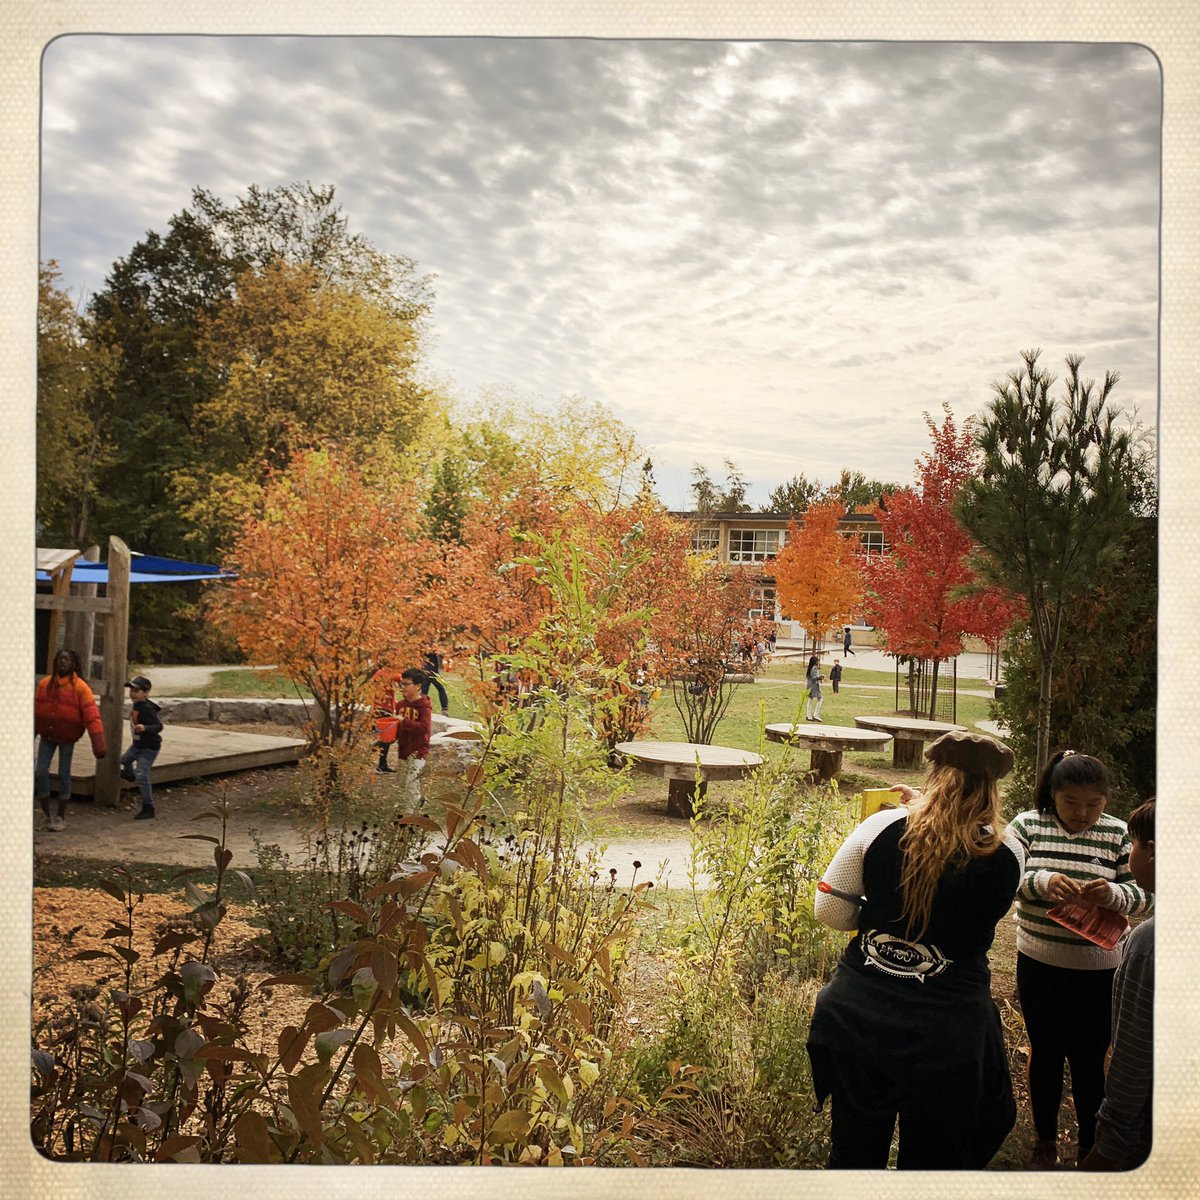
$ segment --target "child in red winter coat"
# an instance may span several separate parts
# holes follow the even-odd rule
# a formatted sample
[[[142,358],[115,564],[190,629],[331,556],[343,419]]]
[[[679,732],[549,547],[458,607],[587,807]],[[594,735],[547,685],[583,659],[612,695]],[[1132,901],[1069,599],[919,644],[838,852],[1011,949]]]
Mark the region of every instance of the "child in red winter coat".
[[[86,731],[89,735],[94,755],[99,760],[106,756],[106,748],[102,720],[92,691],[82,677],[80,657],[75,650],[63,649],[55,656],[53,672],[38,683],[35,694],[35,732],[39,739],[35,775],[35,794],[43,812],[47,831],[60,831],[64,828],[66,804],[71,794],[71,766],[74,747]],[[57,814],[52,816],[50,810],[50,767],[56,750],[58,754],[58,787]]]

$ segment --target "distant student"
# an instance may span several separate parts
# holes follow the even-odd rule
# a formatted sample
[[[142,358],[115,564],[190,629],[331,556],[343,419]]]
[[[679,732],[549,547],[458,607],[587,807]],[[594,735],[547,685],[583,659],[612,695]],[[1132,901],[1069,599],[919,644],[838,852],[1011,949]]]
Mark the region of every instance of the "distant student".
[[[129,781],[137,780],[142,800],[141,807],[134,820],[154,819],[155,815],[150,769],[162,746],[160,707],[148,698],[152,682],[144,675],[138,675],[124,685],[129,690],[131,703],[130,724],[133,737],[131,745],[122,755],[120,761],[122,779]]]
[[[39,739],[35,766],[35,793],[45,818],[45,829],[49,832],[63,831],[65,824],[65,809],[71,794],[71,769],[74,747],[86,731],[89,735],[96,760],[106,757],[106,748],[102,721],[93,693],[83,678],[79,653],[70,649],[62,649],[55,655],[53,672],[39,681],[35,693],[35,732]],[[56,815],[52,816],[50,810],[50,767],[56,751],[58,755],[58,794]]]
[[[830,680],[834,694],[838,694],[840,689],[840,683],[842,675],[841,659],[835,659],[830,672]]]
[[[1154,979],[1154,916],[1137,925],[1127,941],[1122,962],[1115,975],[1112,1006],[1112,1051],[1104,1092],[1104,1100],[1097,1115],[1095,1144],[1079,1165],[1086,1171],[1133,1170],[1149,1157],[1152,1138],[1153,1013]],[[1155,891],[1155,802],[1152,798],[1132,813],[1127,824],[1131,840],[1129,865],[1137,885],[1150,894]]]
[[[846,655],[854,655],[855,651],[852,648],[852,644],[851,627],[847,624],[844,628],[843,639],[843,653]]]
[[[818,723],[823,723],[819,714],[823,703],[823,696],[821,688],[821,675],[818,655],[814,654],[810,657],[806,673],[806,685],[808,695],[806,705],[806,720]]]
[[[420,793],[418,780],[429,751],[432,728],[432,708],[429,698],[420,692],[425,680],[424,672],[416,668],[409,668],[402,673],[401,698],[396,705],[396,715],[399,721],[396,740],[397,753],[400,760],[408,765],[405,787],[406,797],[413,803],[420,799]]]
[[[1108,770],[1093,756],[1065,749],[1049,759],[1035,790],[1036,809],[1019,814],[1009,826],[1027,852],[1026,868],[1017,895],[1017,989],[1029,1043],[1029,1093],[1037,1139],[1028,1164],[1035,1169],[1052,1169],[1058,1162],[1057,1143],[1065,1064],[1069,1064],[1079,1139],[1077,1161],[1082,1161],[1094,1147],[1097,1114],[1104,1096],[1104,1066],[1111,1035],[1113,979],[1122,957],[1122,944],[1108,951],[1048,918],[1047,911],[1061,901],[1080,900],[1127,915],[1146,914],[1153,902],[1137,883],[1130,867],[1131,839],[1125,823],[1104,813],[1110,790]]]
[[[422,667],[426,676],[426,681],[422,686],[422,694],[428,696],[431,687],[436,690],[439,698],[440,710],[443,716],[448,715],[448,695],[445,687],[440,677],[440,673],[444,669],[442,655],[435,649],[431,648],[425,652]]]

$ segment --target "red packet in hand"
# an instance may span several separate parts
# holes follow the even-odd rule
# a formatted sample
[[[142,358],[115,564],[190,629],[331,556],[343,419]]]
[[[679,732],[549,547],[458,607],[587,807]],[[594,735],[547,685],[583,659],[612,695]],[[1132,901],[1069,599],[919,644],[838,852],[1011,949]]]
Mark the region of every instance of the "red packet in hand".
[[[1129,926],[1128,920],[1121,914],[1109,909],[1076,901],[1064,901],[1049,909],[1047,915],[1059,924],[1106,950],[1112,950]]]

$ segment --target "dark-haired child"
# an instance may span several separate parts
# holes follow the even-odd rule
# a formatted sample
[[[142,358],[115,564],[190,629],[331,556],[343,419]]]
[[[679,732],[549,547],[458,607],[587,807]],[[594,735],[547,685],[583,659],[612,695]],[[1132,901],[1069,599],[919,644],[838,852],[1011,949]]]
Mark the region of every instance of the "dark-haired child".
[[[131,703],[130,722],[133,742],[120,759],[122,779],[138,782],[142,803],[135,820],[154,819],[155,811],[151,778],[151,768],[161,749],[163,728],[159,706],[148,698],[152,683],[145,675],[138,675],[124,685],[129,690]]]
[[[1029,1089],[1037,1140],[1030,1157],[1030,1167],[1047,1170],[1058,1164],[1057,1141],[1065,1063],[1070,1065],[1072,1092],[1079,1133],[1078,1157],[1081,1161],[1095,1143],[1096,1113],[1104,1095],[1104,1063],[1111,1035],[1112,981],[1122,956],[1122,943],[1109,951],[1056,923],[1046,913],[1059,902],[1077,900],[1128,915],[1147,913],[1153,901],[1135,881],[1130,865],[1131,840],[1125,823],[1104,813],[1111,789],[1107,770],[1097,758],[1066,750],[1052,756],[1040,776],[1035,793],[1036,809],[1016,816],[1009,828],[1026,849],[1027,863],[1017,895],[1017,987],[1029,1043]]]
[[[74,746],[88,732],[94,756],[98,760],[105,757],[106,746],[102,719],[91,689],[83,678],[80,656],[74,649],[64,648],[55,655],[52,672],[40,680],[35,689],[35,733],[38,737],[35,771],[35,794],[45,818],[45,829],[53,833],[65,828],[65,809],[71,794],[71,770]],[[52,815],[50,809],[50,768],[56,752],[58,756],[58,783],[57,812]]]
[[[396,740],[397,756],[405,764],[406,774],[404,783],[406,798],[414,804],[420,799],[419,778],[429,752],[432,727],[432,707],[429,698],[420,691],[427,678],[426,673],[416,668],[408,668],[402,673],[399,699],[396,706],[395,713],[399,721]]]
[[[1138,1167],[1148,1159],[1152,1140],[1153,1011],[1154,980],[1154,916],[1139,924],[1126,943],[1123,960],[1115,976],[1112,1003],[1113,1045],[1102,1106],[1097,1114],[1096,1143],[1079,1166],[1088,1171],[1128,1170]],[[1151,894],[1155,889],[1155,802],[1152,798],[1132,813],[1127,824],[1131,840],[1130,866],[1138,885]]]

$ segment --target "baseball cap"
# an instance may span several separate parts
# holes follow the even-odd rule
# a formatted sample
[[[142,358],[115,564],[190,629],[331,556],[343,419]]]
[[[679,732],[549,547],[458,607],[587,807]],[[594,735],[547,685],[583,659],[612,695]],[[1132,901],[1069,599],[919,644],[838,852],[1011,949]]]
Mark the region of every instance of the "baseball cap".
[[[134,688],[146,691],[150,690],[151,686],[151,681],[143,675],[137,675],[123,685],[126,688]]]

